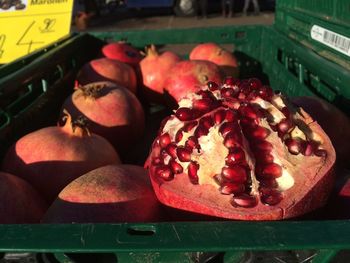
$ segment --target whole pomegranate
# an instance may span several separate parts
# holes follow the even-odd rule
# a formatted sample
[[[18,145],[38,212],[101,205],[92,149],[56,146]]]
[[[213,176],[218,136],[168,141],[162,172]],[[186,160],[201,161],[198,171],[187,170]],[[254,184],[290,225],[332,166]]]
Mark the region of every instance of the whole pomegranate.
[[[61,116],[66,110],[74,119],[83,114],[89,121],[89,131],[102,136],[111,142],[113,146],[121,152],[131,146],[143,135],[145,123],[145,118],[143,109],[136,96],[124,88],[109,82],[96,82],[84,86],[80,86],[72,95],[67,98],[62,107]]]
[[[296,97],[290,99],[296,105],[301,107],[307,111],[311,116],[320,125],[330,138],[335,149],[337,154],[337,161],[340,161],[342,165],[349,166],[348,159],[350,155],[350,121],[349,117],[340,110],[337,107],[318,97],[304,96]]]
[[[47,209],[47,205],[32,186],[28,183],[22,179],[18,177],[8,173],[0,172],[0,209],[1,213],[0,220],[0,224],[25,224],[38,223]]]
[[[189,56],[190,60],[205,60],[210,61],[220,66],[220,67],[224,72],[226,76],[231,76],[238,77],[239,71],[237,60],[235,56],[230,52],[224,48],[215,43],[202,43],[204,44],[199,44],[191,51]]]
[[[112,146],[107,140],[100,136],[95,134],[91,134],[86,127],[86,119],[80,118],[72,120],[69,115],[66,122],[63,127],[49,127],[38,130],[28,134],[18,140],[15,144],[11,146],[4,158],[2,166],[3,170],[16,175],[24,179],[33,185],[39,192],[50,203],[64,187],[74,179],[91,170],[109,164],[120,163],[119,157]]]
[[[271,87],[263,86],[257,78],[241,81],[228,78],[223,86],[209,81],[206,88],[189,95],[179,102],[179,108],[163,123],[158,135],[154,142],[148,159],[146,163],[155,192],[159,200],[166,205],[185,210],[225,218],[247,220],[274,220],[295,217],[311,211],[324,205],[332,188],[334,177],[333,168],[336,156],[331,141],[319,125],[301,108],[294,109],[283,95],[273,93]]]
[[[147,172],[144,168],[133,165],[110,165],[96,169],[85,174],[76,179],[63,189],[56,200],[48,210],[43,221],[47,223],[71,223],[76,222],[83,223],[100,222],[104,223],[129,222],[155,222],[160,220],[160,205],[152,189]]]
[[[120,41],[118,42],[114,42],[106,45],[102,48],[102,52],[105,57],[123,62],[129,64],[130,66],[137,67],[139,63],[142,59],[143,57],[140,52],[140,51],[125,42]]]
[[[177,102],[182,98],[186,96],[191,93],[195,92],[201,89],[201,86],[205,85],[208,81],[212,81],[217,83],[221,83],[223,78],[222,73],[217,65],[211,62],[202,60],[185,60],[177,63],[171,68],[164,83],[164,90]]]
[[[167,75],[169,71],[175,64],[182,59],[176,54],[170,51],[166,51],[160,54],[159,54],[154,45],[152,45],[146,49],[146,57],[141,60],[140,65],[140,70],[142,75],[143,83],[143,89],[145,94],[149,101],[161,102],[164,88],[164,82]]]
[[[136,74],[133,68],[125,63],[118,61],[106,58],[99,58],[91,61],[85,64],[79,71],[77,76],[77,80],[78,86],[101,81],[110,81],[115,83],[128,89],[135,94],[137,90],[137,83]]]

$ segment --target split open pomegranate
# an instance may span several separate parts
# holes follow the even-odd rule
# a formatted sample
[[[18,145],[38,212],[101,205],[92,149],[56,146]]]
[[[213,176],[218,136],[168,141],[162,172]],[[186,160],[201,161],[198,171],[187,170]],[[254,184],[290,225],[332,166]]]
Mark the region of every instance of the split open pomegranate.
[[[299,216],[323,206],[326,202],[333,185],[333,168],[336,156],[331,141],[319,125],[301,108],[293,108],[286,97],[279,93],[275,93],[270,87],[262,85],[258,79],[240,80],[227,78],[222,86],[211,81],[201,90],[186,97],[179,102],[179,108],[161,124],[159,133],[152,146],[150,154],[145,166],[148,167],[153,187],[158,198],[163,204],[180,209],[229,219],[252,220],[276,220]]]

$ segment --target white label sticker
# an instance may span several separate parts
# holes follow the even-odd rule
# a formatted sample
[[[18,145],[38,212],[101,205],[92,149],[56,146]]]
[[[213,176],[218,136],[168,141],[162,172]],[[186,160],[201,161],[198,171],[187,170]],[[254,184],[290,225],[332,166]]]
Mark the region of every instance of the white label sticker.
[[[350,38],[344,36],[316,25],[314,25],[311,29],[311,38],[328,46],[340,52],[349,56],[350,56]]]

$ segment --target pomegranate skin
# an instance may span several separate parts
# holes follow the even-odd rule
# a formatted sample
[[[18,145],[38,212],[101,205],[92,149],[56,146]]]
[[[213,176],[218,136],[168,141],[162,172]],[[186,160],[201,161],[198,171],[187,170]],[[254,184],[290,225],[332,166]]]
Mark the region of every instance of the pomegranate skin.
[[[0,178],[1,182],[0,187],[0,200],[1,198],[0,207],[1,214],[0,219],[0,224],[29,224],[38,223],[44,214],[47,208],[47,204],[45,202],[31,185],[22,179],[18,177],[8,173],[0,172]]]
[[[136,74],[133,68],[127,64],[122,62],[106,58],[99,58],[91,61],[85,64],[80,70],[77,76],[77,81],[78,85],[88,85],[86,84],[102,81],[110,81],[115,83],[120,86],[124,87],[131,91],[132,93],[136,94],[137,88],[137,81]]]
[[[209,93],[211,85],[179,102],[179,108],[163,123],[150,151],[145,167],[149,169],[149,173],[154,190],[160,202],[167,206],[192,212],[222,218],[244,220],[278,220],[299,217],[325,206],[333,187],[335,178],[334,167],[336,156],[335,151],[329,138],[318,123],[301,108],[294,109],[286,98],[278,94],[271,94],[268,87],[257,85],[256,80],[251,80],[226,84]],[[223,89],[233,89],[231,94]]]
[[[43,220],[44,223],[111,223],[134,222],[156,222],[161,220],[162,214],[160,205],[152,189],[147,172],[144,168],[133,165],[109,165],[94,170],[76,179],[63,189],[56,200],[48,210]]]
[[[200,90],[206,83],[210,81],[218,83],[221,83],[223,79],[223,76],[221,71],[217,65],[209,61],[199,60],[185,60],[177,63],[172,67],[165,81],[164,86],[164,90],[177,102],[182,98],[189,94]]]
[[[215,43],[204,43],[198,45],[191,51],[189,56],[190,60],[205,60],[210,61],[218,65],[222,69],[226,76],[238,77],[239,73],[238,63],[236,58],[232,53]]]
[[[159,54],[154,45],[151,45],[146,51],[146,57],[141,60],[140,65],[140,70],[142,75],[143,85],[143,91],[146,97],[150,101],[161,102],[163,101],[162,96],[164,92],[164,82],[167,75],[169,71],[175,64],[182,59],[176,54],[172,52],[168,51]]]
[[[96,82],[76,89],[74,93],[66,99],[62,106],[61,115],[66,111],[75,118],[81,114],[89,120],[89,130],[94,133],[104,137],[121,153],[125,150],[134,145],[143,135],[145,127],[145,116],[142,106],[137,97],[126,89],[109,82]]]
[[[126,63],[133,67],[137,67],[139,63],[142,59],[143,57],[139,51],[135,48],[128,44],[124,42],[115,42],[108,44],[103,47],[102,50],[103,55],[108,58]]]
[[[70,182],[81,175],[95,168],[110,164],[121,163],[117,153],[109,142],[101,136],[94,134],[87,134],[86,131],[79,127],[75,127],[74,132],[69,119],[63,127],[49,127],[38,130],[24,136],[11,146],[4,158],[2,165],[4,171],[14,174],[31,183],[46,200],[50,204],[60,191]]]
[[[337,154],[337,161],[340,165],[344,166],[349,167],[348,157],[350,156],[350,121],[348,117],[340,110],[335,106],[322,99],[317,97],[305,96],[291,98],[291,101],[296,105],[301,107],[307,111],[311,115],[313,119],[317,121],[330,138],[335,149]]]

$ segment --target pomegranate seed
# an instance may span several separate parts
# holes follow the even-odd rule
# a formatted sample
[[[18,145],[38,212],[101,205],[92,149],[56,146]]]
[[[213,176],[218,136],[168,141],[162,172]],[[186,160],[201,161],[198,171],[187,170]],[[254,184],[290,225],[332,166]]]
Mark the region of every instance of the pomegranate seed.
[[[273,163],[274,159],[274,158],[269,152],[263,151],[261,153],[261,151],[255,154],[256,163],[257,162],[259,164],[264,164]]]
[[[184,125],[182,129],[186,132],[188,132],[192,130],[196,125],[197,127],[198,122],[196,121],[191,121],[193,122],[189,122]]]
[[[278,131],[282,133],[283,134],[287,133],[289,131],[293,128],[294,128],[294,124],[292,123],[290,119],[285,119],[287,118],[283,119],[277,124],[277,127]]]
[[[181,141],[183,137],[183,132],[181,128],[180,131],[179,129],[175,136],[175,142],[177,143]]]
[[[251,132],[251,136],[255,138],[256,139],[263,140],[263,139],[267,138],[270,133],[271,132],[267,129],[261,126],[257,125],[255,126],[254,126],[252,131]]]
[[[157,176],[167,181],[172,180],[174,178],[174,174],[173,173],[169,167],[165,165],[161,165],[163,166],[159,166],[156,168],[156,172],[155,172]]]
[[[258,93],[255,91],[253,91],[249,93],[247,97],[247,100],[250,101],[254,100],[258,97]]]
[[[222,184],[226,182],[225,178],[220,174],[215,174],[213,178],[214,178],[215,182],[221,186]]]
[[[183,167],[173,159],[172,158],[169,162],[169,164],[173,173],[175,174],[179,174],[183,172]]]
[[[193,108],[203,112],[207,112],[211,110],[213,103],[213,101],[209,98],[201,98],[203,99],[194,100],[193,103]]]
[[[167,146],[165,149],[168,154],[173,158],[176,158],[176,153],[177,145],[173,143],[172,143],[168,145]]]
[[[192,151],[188,148],[181,146],[177,148],[177,155],[178,159],[182,162],[189,162],[191,159],[191,155]]]
[[[319,149],[315,150],[314,154],[319,157],[326,157],[327,156],[327,152],[323,149]]]
[[[200,121],[200,125],[204,126],[205,128],[210,129],[214,124],[214,122],[211,116],[207,116],[203,117]]]
[[[296,155],[300,153],[302,149],[302,146],[300,140],[289,138],[285,140],[285,144],[287,147],[290,153]]]
[[[265,100],[269,100],[271,99],[273,95],[273,91],[270,87],[266,86],[262,86],[258,91],[259,96],[263,99]]]
[[[236,147],[231,149],[225,160],[226,165],[230,166],[236,164],[240,163],[244,161],[245,161],[245,152],[240,147]]]
[[[194,119],[196,117],[194,113],[196,112],[192,110],[192,109],[184,107],[179,107],[175,113],[175,115],[179,120],[184,121],[188,121]]]
[[[303,151],[302,151],[305,156],[311,156],[313,153],[313,147],[311,143],[309,142],[304,142],[303,145],[304,143],[303,147]]]
[[[241,115],[244,117],[246,117],[250,119],[256,119],[258,118],[258,114],[257,113],[253,107],[249,105],[243,105],[245,106],[240,106],[239,110]]]
[[[225,147],[230,148],[237,146],[239,146],[241,143],[241,139],[238,133],[234,132],[230,132],[225,135],[224,142]]]
[[[242,184],[238,184],[227,182],[224,182],[220,188],[220,191],[221,193],[226,195],[233,194],[239,194],[244,192],[245,190],[245,186]]]
[[[209,129],[208,129],[202,125],[198,125],[195,131],[194,130],[194,135],[197,139],[198,138],[202,136],[206,136],[209,132]]]
[[[281,176],[282,176],[282,167],[279,165],[275,163],[268,163],[270,164],[266,164],[262,169],[261,173],[259,173],[259,176],[263,178],[271,179],[273,178],[277,178]]]
[[[237,127],[237,123],[233,122],[226,122],[224,123],[220,126],[219,131],[222,135],[223,136],[225,137],[227,134],[235,131]]]
[[[237,93],[234,89],[230,88],[222,88],[220,91],[222,97],[226,98],[229,97],[236,97]]]
[[[238,195],[233,197],[231,202],[232,206],[237,207],[250,208],[256,206],[258,202],[257,203],[257,198],[248,194],[243,193],[243,194]]]
[[[282,193],[274,189],[266,189],[261,192],[261,197],[260,197],[263,204],[272,206],[276,205],[282,201],[283,197]]]
[[[198,184],[199,179],[197,174],[199,169],[199,164],[197,162],[193,161],[191,161],[188,167],[188,174],[190,181],[194,184]]]
[[[226,111],[224,110],[219,110],[215,112],[214,116],[214,120],[215,124],[219,125],[220,124],[224,121],[226,115]]]
[[[261,88],[262,86],[262,84],[260,80],[256,78],[252,78],[248,80],[248,84],[249,83],[251,88],[255,90],[257,90]]]
[[[234,78],[230,76],[228,77],[226,77],[224,81],[224,84],[232,86],[230,85],[234,85],[237,84]]]
[[[263,152],[268,152],[272,150],[273,148],[272,144],[269,142],[264,140],[262,141],[258,141],[255,145],[256,150],[265,151]]]
[[[247,95],[251,92],[251,88],[250,85],[249,80],[243,80],[240,85],[241,91],[243,94]]]
[[[278,184],[276,180],[274,179],[260,179],[259,182],[260,187],[269,188],[277,188],[278,186]]]
[[[171,143],[171,139],[169,134],[167,133],[162,134],[159,138],[159,143],[161,147],[161,148],[165,148],[167,145]]]
[[[290,118],[291,113],[290,115],[290,109],[289,111],[288,107],[283,107],[281,110],[282,114],[283,113],[286,118]]]
[[[185,143],[185,147],[191,149],[192,149],[198,146],[198,141],[196,137],[192,136],[190,136]]]
[[[239,165],[236,165],[228,167],[223,167],[222,170],[222,176],[226,179],[231,182],[239,183],[243,183],[246,182],[247,178],[247,173],[245,168]]]
[[[216,83],[212,81],[208,81],[210,82],[207,82],[207,85],[210,91],[214,91],[219,89],[219,85]]]
[[[226,110],[225,119],[227,122],[232,122],[236,120],[237,119],[235,113],[231,110]]]

